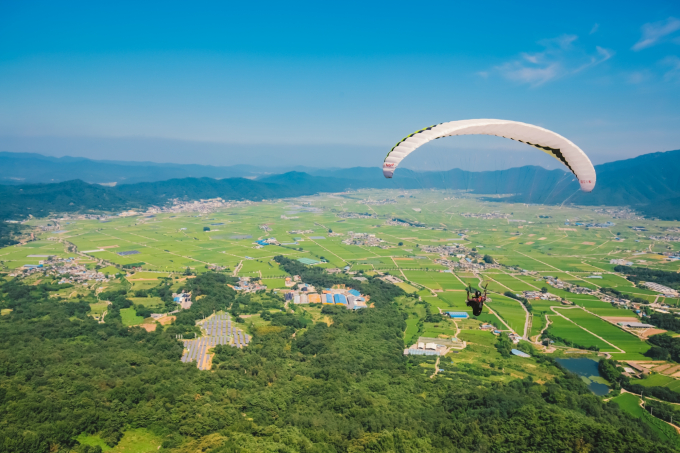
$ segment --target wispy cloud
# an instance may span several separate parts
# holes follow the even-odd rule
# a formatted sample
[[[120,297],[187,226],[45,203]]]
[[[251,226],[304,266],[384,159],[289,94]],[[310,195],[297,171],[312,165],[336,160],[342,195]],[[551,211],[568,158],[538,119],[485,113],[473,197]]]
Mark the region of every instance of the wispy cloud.
[[[649,80],[653,77],[647,69],[642,71],[636,71],[629,73],[626,77],[627,82],[631,84],[640,84]]]
[[[563,35],[556,38],[542,40],[538,44],[544,47],[543,51],[535,53],[522,53],[519,58],[496,67],[492,69],[507,79],[522,83],[538,86],[554,79],[578,73],[593,67],[609,59],[614,55],[613,51],[597,46],[594,54],[590,54],[574,45],[578,37],[574,35]],[[487,77],[489,72],[484,72]]]
[[[613,51],[603,48],[599,46],[596,46],[596,55],[590,55],[590,61],[577,68],[572,71],[573,73],[577,73],[597,65],[609,59],[614,55]]]
[[[680,59],[676,56],[670,56],[661,61],[663,65],[670,68],[664,75],[664,80],[669,81],[675,81],[680,82]]]
[[[680,20],[670,16],[668,19],[662,21],[644,24],[642,27],[642,37],[632,48],[632,50],[637,51],[650,47],[660,42],[664,41],[665,38],[679,30],[680,30]]]
[[[599,28],[599,24],[597,23],[595,23],[592,28],[589,34],[591,34],[591,35],[597,32]]]

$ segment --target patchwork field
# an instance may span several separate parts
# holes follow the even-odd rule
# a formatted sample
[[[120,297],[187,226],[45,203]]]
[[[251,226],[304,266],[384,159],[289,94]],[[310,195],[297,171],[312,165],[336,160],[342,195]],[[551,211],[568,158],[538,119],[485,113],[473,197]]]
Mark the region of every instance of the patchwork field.
[[[180,288],[182,275],[187,269],[198,274],[216,265],[234,276],[258,278],[270,289],[284,289],[286,273],[272,259],[278,255],[328,262],[314,265],[325,268],[346,268],[357,273],[388,273],[404,281],[398,285],[409,294],[416,293],[432,313],[461,310],[473,315],[465,303],[465,288],[487,286],[491,300],[480,318],[458,322],[463,331],[487,321],[505,329],[503,322],[522,335],[527,315],[520,302],[502,295],[506,292],[539,291],[545,287],[548,292],[573,303],[576,308],[566,309],[559,301],[531,300],[530,336],[537,336],[545,326],[545,313],[552,322],[549,331],[574,343],[614,353],[621,349],[616,358],[641,359],[649,344],[598,317],[638,319],[632,309],[615,307],[590,295],[579,295],[549,286],[544,277],[556,277],[567,283],[596,290],[602,287],[613,288],[632,297],[679,306],[679,299],[662,299],[656,292],[637,286],[615,271],[611,259],[624,259],[651,268],[678,271],[680,263],[668,261],[660,252],[680,251],[680,243],[662,243],[649,239],[650,235],[661,234],[674,225],[669,222],[615,218],[605,210],[575,206],[552,207],[482,201],[476,196],[465,192],[399,191],[364,190],[339,194],[313,196],[276,202],[246,203],[204,214],[187,212],[161,213],[154,216],[110,217],[104,221],[73,219],[59,222],[59,232],[36,230],[36,241],[0,249],[0,267],[8,273],[53,257],[74,257],[91,269],[97,268],[106,275],[128,275],[106,283],[106,291],[120,288],[133,292],[157,287],[161,278],[171,277],[173,292]],[[451,324],[424,323],[425,305],[406,307],[407,340],[419,333],[450,334]],[[126,325],[135,325],[144,321],[131,308],[121,312]],[[586,228],[572,224],[577,219],[581,222],[614,222],[612,228]],[[162,305],[159,298],[134,298],[133,303],[150,307]],[[81,287],[57,293],[65,300],[85,293]],[[281,245],[259,245],[255,241],[274,237]],[[443,258],[457,265],[452,272],[440,272],[449,268],[438,261]],[[462,247],[463,254],[448,254],[441,247]],[[107,308],[101,304],[91,304],[93,314],[98,316]],[[37,228],[45,226],[46,220],[33,219],[28,224]],[[418,226],[390,224],[394,217]],[[641,225],[648,230],[643,234],[628,227]],[[502,266],[484,267],[479,264],[485,260]],[[359,234],[373,235],[370,242],[360,238]]]

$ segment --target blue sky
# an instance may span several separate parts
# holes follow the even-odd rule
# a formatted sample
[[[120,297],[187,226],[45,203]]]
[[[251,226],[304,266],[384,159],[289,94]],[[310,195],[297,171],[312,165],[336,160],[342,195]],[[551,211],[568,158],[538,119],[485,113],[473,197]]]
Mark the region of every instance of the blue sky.
[[[503,118],[538,124],[572,139],[597,163],[680,147],[680,2],[380,2],[243,2],[237,3],[171,2],[0,2],[0,150],[111,159],[224,165],[239,164],[334,166],[378,166],[389,149],[403,136],[426,125],[466,118]],[[414,168],[461,167],[475,169],[504,168],[533,162],[555,167],[552,161],[531,148],[494,137],[467,137],[436,141],[403,163]]]

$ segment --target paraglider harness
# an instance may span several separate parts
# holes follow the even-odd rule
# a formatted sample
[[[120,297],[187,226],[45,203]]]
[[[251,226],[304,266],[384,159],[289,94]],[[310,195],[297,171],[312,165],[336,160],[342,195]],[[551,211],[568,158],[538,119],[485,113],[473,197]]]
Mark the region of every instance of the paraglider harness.
[[[473,316],[479,316],[482,311],[484,302],[486,301],[487,295],[487,284],[484,288],[484,292],[483,294],[478,290],[473,290],[471,286],[466,289],[467,297],[467,301],[466,305],[473,308]],[[474,291],[474,297],[471,297],[471,293]]]

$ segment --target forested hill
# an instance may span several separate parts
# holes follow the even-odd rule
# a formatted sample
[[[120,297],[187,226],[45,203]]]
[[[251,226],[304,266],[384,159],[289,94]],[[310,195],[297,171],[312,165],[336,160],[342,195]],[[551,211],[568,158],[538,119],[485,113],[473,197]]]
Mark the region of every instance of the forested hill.
[[[0,152],[0,184],[22,184],[55,183],[78,179],[92,183],[131,183],[161,181],[176,178],[194,177],[199,178],[204,177],[220,179],[238,177],[254,177],[272,171],[282,172],[294,170],[305,171],[305,167],[292,166],[288,168],[271,169],[253,165],[215,166],[208,165],[123,161],[110,161],[94,160],[78,157],[54,157],[31,153]]]
[[[616,206],[627,205],[647,210],[646,205],[651,209],[656,203],[680,197],[680,150],[661,153],[646,154],[635,158],[613,162],[595,166],[597,174],[597,184],[593,193],[585,193],[577,191],[579,187],[574,177],[569,177],[560,181],[548,191],[531,193],[527,191],[522,192],[513,200],[537,203],[558,204],[568,199],[570,203],[585,205],[611,205]]]
[[[370,276],[364,283],[280,257],[275,258],[287,272],[324,287],[341,282],[371,296],[373,308],[355,311],[333,306],[324,307],[322,313],[327,322],[314,323],[303,314],[279,314],[271,325],[255,328],[248,348],[216,347],[211,371],[201,371],[193,364],[180,362],[183,347],[176,335],[194,336],[196,320],[220,310],[230,311],[235,318],[240,308],[249,303],[247,295],[235,295],[226,275],[208,271],[186,283],[197,299],[190,309],[181,313],[174,324],[150,333],[138,327],[126,328],[121,322],[120,310],[132,305],[124,290],[104,292],[99,296],[111,301],[104,325],[87,315],[94,294],[57,303],[49,296],[61,286],[47,282],[27,286],[18,280],[0,281],[0,308],[13,310],[0,318],[0,453],[96,453],[102,449],[78,444],[78,435],[96,435],[110,446],[115,446],[129,429],[144,429],[160,439],[159,453],[295,452],[398,452],[402,453],[467,452],[580,452],[669,453],[674,450],[647,425],[627,415],[613,402],[606,403],[591,393],[580,377],[564,373],[550,358],[537,358],[539,366],[550,369],[550,380],[541,384],[528,379],[480,385],[480,377],[488,368],[446,364],[450,379],[431,379],[424,365],[429,358],[403,355],[404,314],[394,302],[396,297],[406,297],[401,289]]]
[[[547,170],[541,167],[527,166],[500,171],[470,172],[457,169],[440,172],[414,172],[407,169],[398,169],[393,179],[384,179],[380,168],[355,168],[309,173],[290,172],[254,180],[242,178],[215,179],[211,178],[187,178],[119,185],[115,187],[88,184],[81,181],[69,181],[52,184],[14,185],[0,186],[0,219],[22,219],[30,215],[43,216],[52,212],[115,211],[165,204],[171,199],[193,200],[219,197],[232,200],[257,200],[308,195],[320,192],[340,192],[348,189],[369,188],[468,190],[482,195],[515,194],[505,201],[531,203],[560,204],[565,202],[586,205],[630,206],[649,215],[666,219],[680,219],[680,150],[645,155],[635,158],[596,166],[598,178],[595,190],[589,194],[581,192],[573,175],[560,170]]]

